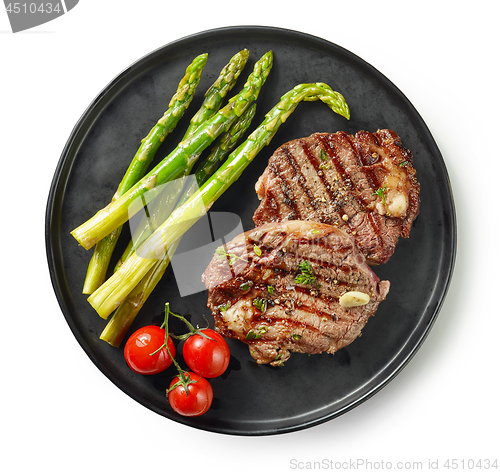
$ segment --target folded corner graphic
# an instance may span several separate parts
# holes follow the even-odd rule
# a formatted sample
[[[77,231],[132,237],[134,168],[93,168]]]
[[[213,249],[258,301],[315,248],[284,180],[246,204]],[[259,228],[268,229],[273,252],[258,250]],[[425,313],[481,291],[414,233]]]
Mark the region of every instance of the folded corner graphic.
[[[170,261],[179,292],[182,297],[201,292],[206,289],[201,279],[202,274],[210,262],[217,248],[222,246],[244,231],[240,216],[227,212],[207,212],[203,203],[190,204],[186,210],[167,227],[170,235],[179,235],[179,238],[174,238],[167,247],[161,236],[155,239],[153,234],[156,229],[167,220],[179,203],[179,198],[187,188],[195,192],[198,188],[195,175],[188,175],[152,188],[133,199],[128,208],[128,219],[131,236],[131,247],[141,258],[156,259],[166,259]]]
[[[63,15],[72,9],[77,5],[79,0],[70,0],[48,1],[32,0],[29,2],[13,2],[8,0],[4,0],[4,4],[7,12],[12,31],[14,33],[26,30],[53,20]]]
[[[234,213],[222,212],[209,212],[197,223],[198,227],[193,231],[185,235],[171,260],[171,264],[181,297],[201,292],[206,289],[201,276],[214,256],[216,249],[222,246],[244,231],[240,217]]]
[[[79,0],[64,0],[64,2],[66,6],[66,11],[70,11],[71,9],[75,7]]]

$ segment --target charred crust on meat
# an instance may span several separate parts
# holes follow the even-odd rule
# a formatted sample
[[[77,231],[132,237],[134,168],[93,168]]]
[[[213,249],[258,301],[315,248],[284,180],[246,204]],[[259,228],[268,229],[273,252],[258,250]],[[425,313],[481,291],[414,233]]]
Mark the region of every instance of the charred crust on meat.
[[[416,178],[411,151],[403,146],[399,136],[391,130],[379,130],[373,134],[362,130],[354,135],[344,132],[330,133],[316,133],[308,137],[290,141],[276,150],[269,160],[269,164],[260,179],[261,184],[257,191],[261,202],[253,217],[257,226],[272,221],[299,219],[317,221],[337,226],[352,234],[369,264],[375,265],[387,262],[394,251],[397,237],[409,237],[412,224],[418,214],[420,205],[419,194],[420,187]],[[377,215],[377,197],[372,194],[387,185],[389,203],[382,216]],[[327,154],[328,169],[319,169],[320,163],[325,162],[323,156]],[[350,217],[348,221],[341,220],[344,213]],[[273,197],[272,205],[267,197],[268,193]],[[393,209],[398,209],[399,213],[394,214]]]
[[[252,357],[260,364],[281,365],[290,357],[291,352],[332,354],[359,337],[364,326],[386,296],[389,289],[389,281],[380,281],[366,263],[374,265],[386,262],[390,257],[400,236],[407,238],[420,206],[418,183],[410,150],[403,146],[399,136],[391,130],[379,130],[373,134],[362,130],[353,136],[345,132],[319,133],[286,143],[276,150],[255,187],[261,203],[253,216],[256,228],[230,242],[227,251],[231,254],[233,244],[242,252],[250,253],[247,263],[234,259],[235,268],[224,271],[214,257],[202,278],[209,290],[208,305],[214,314],[217,329],[222,333],[247,343]],[[296,281],[298,263],[305,260],[311,263],[318,286],[307,284],[307,277]],[[366,305],[340,304],[340,297],[349,292],[360,292],[370,296],[359,299]],[[251,251],[255,243],[262,251]],[[386,189],[382,198],[377,189]],[[270,284],[273,288],[272,294],[267,290]],[[314,235],[321,232],[321,238]]]
[[[217,329],[226,336],[239,339],[248,344],[251,356],[260,364],[284,363],[290,356],[291,352],[314,353],[333,353],[352,342],[387,293],[389,284],[376,278],[355,246],[352,237],[332,226],[315,222],[289,221],[264,225],[246,233],[227,244],[228,253],[238,246],[240,250],[243,242],[250,253],[256,240],[262,248],[267,247],[260,255],[253,254],[242,273],[235,277],[226,272],[230,280],[225,280],[220,272],[221,265],[215,256],[203,276],[203,280],[209,289],[208,305],[214,314]],[[345,292],[351,290],[367,291],[374,288],[372,301],[366,307],[346,310],[339,306],[339,297]],[[321,288],[295,284],[298,260],[310,260],[316,276],[321,282]],[[244,293],[239,286],[250,280],[254,283]],[[219,308],[229,302],[230,306],[224,311]],[[246,339],[248,333],[256,334],[251,340]],[[268,290],[270,284],[274,288],[271,295]],[[276,353],[283,355],[276,361]],[[260,301],[256,306],[254,300]]]

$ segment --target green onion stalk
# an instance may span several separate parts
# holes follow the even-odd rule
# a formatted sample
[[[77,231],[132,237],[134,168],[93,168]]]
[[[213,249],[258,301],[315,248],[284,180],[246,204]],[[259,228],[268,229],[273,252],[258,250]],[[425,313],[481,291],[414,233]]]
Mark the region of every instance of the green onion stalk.
[[[140,310],[162,277],[170,262],[170,258],[166,254],[166,257],[158,260],[145,276],[127,296],[114,313],[101,334],[100,338],[116,348],[120,345]],[[236,147],[237,143],[249,127],[256,111],[255,101],[240,118],[221,138],[208,155],[199,165],[194,175],[184,190],[178,206],[186,202],[215,171],[229,153]],[[132,248],[130,253],[123,256],[123,262],[132,252]],[[173,249],[168,253],[174,253],[176,244]]]
[[[113,202],[120,197],[145,175],[149,166],[165,137],[173,131],[189,106],[193,98],[207,60],[207,54],[203,54],[196,57],[187,68],[184,76],[181,80],[174,95],[171,99],[168,109],[151,130],[146,137],[142,139],[141,143],[112,199]],[[101,240],[96,246],[88,267],[83,289],[83,294],[91,294],[104,282],[111,257],[122,229],[120,225]]]
[[[102,318],[107,318],[155,265],[157,261],[169,254],[169,249],[174,248],[178,239],[208,211],[217,199],[234,183],[263,147],[267,146],[279,128],[296,108],[301,101],[312,101],[321,100],[335,112],[349,120],[349,109],[342,95],[332,90],[328,85],[320,83],[298,85],[283,96],[277,105],[270,110],[262,123],[236,150],[232,152],[224,163],[204,185],[182,205],[177,208],[169,217],[141,246],[137,251],[131,254],[117,272],[112,275],[103,285],[88,298],[89,302]]]
[[[215,139],[229,128],[257,97],[271,70],[273,59],[271,50],[263,56],[255,65],[241,92],[231,99],[228,104],[213,116],[198,127],[192,137],[179,143],[171,153],[151,171],[128,191],[100,211],[86,222],[71,232],[74,237],[85,249],[89,249],[120,225],[122,225],[158,195],[161,191],[162,184],[177,178],[184,172]]]

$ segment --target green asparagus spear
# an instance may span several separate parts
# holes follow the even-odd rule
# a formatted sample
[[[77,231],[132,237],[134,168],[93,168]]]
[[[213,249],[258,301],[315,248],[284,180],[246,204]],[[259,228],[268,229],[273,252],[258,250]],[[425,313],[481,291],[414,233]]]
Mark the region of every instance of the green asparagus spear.
[[[122,195],[144,176],[156,152],[166,136],[172,132],[191,102],[200,81],[201,74],[206,64],[208,54],[202,54],[195,58],[187,68],[184,76],[180,82],[176,92],[169,103],[169,107],[163,116],[150,131],[146,137],[141,140],[141,144],[130,164],[112,200],[114,201]],[[110,259],[121,231],[121,225],[97,244],[88,267],[83,289],[83,294],[91,294],[104,282]]]
[[[222,133],[226,131],[257,97],[272,67],[272,52],[270,51],[257,62],[242,91],[230,100],[230,102],[211,118],[199,126],[192,137],[182,142],[157,166],[126,193],[103,209],[94,216],[71,233],[84,248],[89,249],[113,230],[124,223],[154,198],[158,195],[162,184],[180,176],[186,167],[192,166],[193,156],[196,160],[201,152],[207,147]]]
[[[170,261],[168,257],[158,260],[145,276],[120,305],[111,318],[101,334],[100,338],[115,347],[119,346],[143,305],[161,279]],[[237,143],[249,127],[256,111],[256,103],[254,102],[223,136],[199,166],[190,185],[186,186],[178,205],[183,205],[215,171],[222,160],[236,147]],[[130,253],[122,260],[127,258]]]
[[[161,279],[170,261],[167,257],[166,259],[158,260],[154,265],[120,305],[113,315],[100,335],[100,339],[107,342],[114,347],[119,347],[125,336],[140,310],[153,290]]]
[[[214,115],[219,110],[226,95],[234,86],[249,58],[249,51],[244,49],[233,56],[227,65],[221,71],[217,79],[205,94],[203,103],[197,113],[192,118],[183,138],[185,140],[191,137],[199,126]]]
[[[174,208],[183,187],[188,186],[188,188],[182,191],[184,201],[196,191],[215,171],[226,157],[234,148],[249,126],[255,114],[256,108],[256,103],[253,103],[245,112],[220,139],[196,170],[194,179],[188,180],[186,184],[184,179],[178,179],[171,183],[171,188],[166,189],[158,199],[159,201],[153,210],[149,211],[148,216],[141,221],[138,231],[135,232],[133,238],[123,253],[115,268],[115,272],[131,253],[137,249],[161,223],[163,223]]]
[[[229,62],[221,71],[217,79],[207,91],[205,94],[203,102],[197,113],[193,116],[182,140],[184,141],[190,138],[198,127],[205,121],[212,117],[219,110],[226,95],[235,85],[249,57],[249,51],[244,49],[233,56]],[[195,162],[195,157],[193,157],[191,166],[187,167],[175,182],[168,186],[155,201],[155,212],[150,211],[147,219],[142,219],[133,237],[122,254],[114,269],[115,272],[130,253],[134,250],[137,245],[135,242],[142,242],[152,233],[151,224],[153,224],[155,219],[159,219],[158,223],[155,228],[164,221],[167,216],[174,208],[183,185],[182,177],[189,175]]]
[[[190,197],[197,189],[203,185],[222,163],[222,162],[236,146],[249,127],[255,115],[256,109],[256,103],[254,103],[240,118],[227,133],[223,134],[216,147],[215,145],[209,154],[199,165],[195,173],[195,180],[191,182],[190,188],[185,192],[183,203],[187,200],[186,196]]]
[[[165,186],[166,187],[156,199],[148,206],[147,210],[140,220],[136,228],[131,228],[132,233],[132,237],[119,259],[113,271],[116,272],[130,254],[143,242],[149,237],[159,225],[163,223],[168,216],[174,209],[184,186],[185,186],[186,177],[183,172],[183,175],[176,179],[167,183]]]
[[[276,106],[269,111],[261,125],[250,135],[248,139],[235,150],[213,176],[190,198],[173,212],[170,216],[126,261],[88,300],[101,317],[107,318],[157,262],[157,260],[169,254],[169,248],[175,247],[176,241],[210,209],[213,204],[237,179],[264,146],[268,145],[280,126],[296,108],[300,101],[322,100],[335,112],[346,118],[350,118],[349,109],[342,95],[333,91],[327,84],[315,83],[313,84],[300,84],[284,95]]]

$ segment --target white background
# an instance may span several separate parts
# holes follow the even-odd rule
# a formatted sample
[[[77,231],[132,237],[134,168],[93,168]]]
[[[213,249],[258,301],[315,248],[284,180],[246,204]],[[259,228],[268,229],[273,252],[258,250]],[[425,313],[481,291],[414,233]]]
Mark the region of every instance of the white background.
[[[56,20],[25,32],[11,34],[6,12],[0,10],[0,126],[3,200],[1,242],[2,283],[0,425],[4,438],[0,444],[0,462],[8,466],[4,471],[174,471],[186,460],[196,472],[192,462],[220,471],[285,472],[312,461],[365,459],[372,462],[422,461],[425,469],[432,460],[499,458],[499,335],[500,331],[497,208],[494,198],[499,169],[498,29],[495,2],[482,0],[472,2],[428,1],[347,1],[318,0],[304,4],[286,1],[219,2],[146,0],[136,2],[83,0],[71,11]],[[249,24],[290,28],[315,35],[340,45],[368,61],[399,87],[422,115],[443,154],[452,183],[458,220],[458,253],[452,285],[433,330],[410,364],[385,388],[362,405],[339,418],[304,431],[270,437],[248,438],[208,433],[179,425],[147,410],[116,388],[90,361],[73,336],[56,301],[49,277],[45,252],[44,213],[51,180],[67,138],[85,109],[108,82],[137,59],[173,40],[211,28]]]

